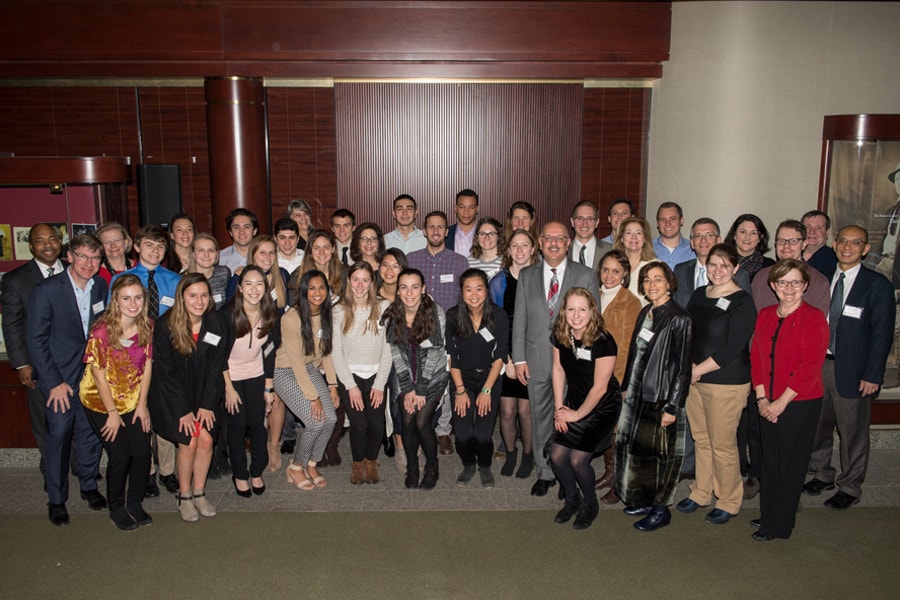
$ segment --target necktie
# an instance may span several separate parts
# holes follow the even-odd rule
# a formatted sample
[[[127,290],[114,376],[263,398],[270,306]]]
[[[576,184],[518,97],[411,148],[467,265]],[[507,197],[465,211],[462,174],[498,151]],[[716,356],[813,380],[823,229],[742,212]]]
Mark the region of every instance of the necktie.
[[[346,266],[348,266],[348,247],[344,247],[342,250],[342,263]]]
[[[845,274],[841,272],[832,293],[829,310],[829,327],[830,333],[829,346],[829,350],[833,355],[835,352],[835,346],[838,323],[842,312],[844,288],[843,285]]]
[[[158,289],[155,280],[155,271],[152,270],[148,272],[148,317],[153,320],[159,319],[159,298]]]
[[[586,250],[586,246],[582,245],[579,255],[579,260],[580,264],[585,265],[586,265],[586,255],[585,257]]]
[[[698,269],[697,274],[695,280],[695,289],[705,286],[709,283],[706,275],[706,271],[705,267],[698,265]]]
[[[49,277],[53,275],[55,269],[53,268],[55,267],[48,267],[47,270],[47,277]]]
[[[558,303],[559,287],[559,282],[557,276],[557,268],[551,268],[552,276],[550,282],[547,299],[549,315],[552,322]]]

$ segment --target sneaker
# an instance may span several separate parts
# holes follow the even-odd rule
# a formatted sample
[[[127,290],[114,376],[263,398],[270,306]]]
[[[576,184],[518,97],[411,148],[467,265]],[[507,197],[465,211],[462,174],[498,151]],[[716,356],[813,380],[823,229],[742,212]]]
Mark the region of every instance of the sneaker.
[[[479,471],[481,482],[483,488],[493,488],[495,484],[495,481],[491,471],[491,467],[480,467]]]
[[[475,465],[464,465],[462,471],[459,475],[457,479],[457,486],[464,486],[470,482],[473,478],[476,472],[476,468]]]

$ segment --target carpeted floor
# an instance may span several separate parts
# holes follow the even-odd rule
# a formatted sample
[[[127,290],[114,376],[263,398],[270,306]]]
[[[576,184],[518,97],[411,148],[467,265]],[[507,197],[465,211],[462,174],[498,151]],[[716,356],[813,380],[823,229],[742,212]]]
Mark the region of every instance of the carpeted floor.
[[[792,598],[897,598],[900,587],[900,508],[858,508],[839,515],[825,509],[804,510],[792,540],[754,543],[748,514],[721,528],[705,524],[701,512],[673,519],[673,525],[649,535],[632,529],[633,520],[617,511],[603,511],[591,529],[580,533],[553,523],[551,511],[489,511],[297,513],[225,513],[188,526],[173,513],[157,514],[153,526],[129,533],[118,532],[104,513],[83,515],[66,528],[49,528],[44,515],[0,515],[4,559],[0,562],[1,598],[39,599],[169,598],[174,599],[386,598],[391,599],[466,598],[506,599],[649,598]]]

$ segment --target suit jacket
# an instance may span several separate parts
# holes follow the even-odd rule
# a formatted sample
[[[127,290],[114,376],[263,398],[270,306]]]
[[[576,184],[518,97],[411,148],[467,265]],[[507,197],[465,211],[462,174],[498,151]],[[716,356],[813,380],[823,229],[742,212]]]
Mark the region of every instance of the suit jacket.
[[[682,308],[686,308],[692,294],[695,289],[694,280],[694,275],[697,259],[693,259],[676,265],[674,272],[677,282],[677,289],[673,296],[674,301]],[[739,269],[735,274],[734,280],[742,289],[748,293],[752,293],[751,284],[751,277],[747,271]]]
[[[83,373],[84,365],[82,361],[87,341],[68,271],[67,270],[35,285],[31,294],[27,316],[27,343],[33,366],[38,375],[37,386],[46,397],[53,388],[65,382],[76,391]],[[89,324],[93,323],[106,307],[107,285],[101,276],[95,274],[90,296]]]
[[[893,289],[889,281],[882,275],[863,266],[860,270],[844,304],[844,310],[838,322],[835,346],[835,373],[837,389],[840,395],[849,398],[859,397],[859,385],[861,380],[878,384],[882,383],[887,357],[893,342],[896,309]],[[849,315],[848,308],[858,308],[862,311],[857,318]]]
[[[451,251],[455,251],[455,235],[457,228],[457,224],[449,226],[447,235],[445,241],[445,247]]]
[[[3,279],[3,289],[0,301],[2,308],[2,329],[7,348],[7,352],[11,367],[15,369],[32,364],[30,355],[27,348],[26,319],[28,301],[34,286],[44,280],[40,268],[32,259],[27,263],[6,274]]]
[[[613,249],[613,245],[604,241],[597,239],[595,235],[596,245],[595,250],[591,265],[587,265],[594,271],[597,271],[600,261],[606,253]],[[575,244],[574,241],[570,246],[568,257],[571,261],[578,262],[579,257],[575,253]]]
[[[552,363],[551,325],[547,304],[547,291],[544,286],[543,275],[544,262],[538,262],[520,271],[517,289],[513,325],[512,358],[515,363],[527,362],[531,378],[538,380],[550,380]],[[567,259],[563,280],[560,286],[559,295],[561,308],[563,298],[568,289],[575,287],[586,287],[594,296],[599,307],[599,287],[596,273],[589,268]]]

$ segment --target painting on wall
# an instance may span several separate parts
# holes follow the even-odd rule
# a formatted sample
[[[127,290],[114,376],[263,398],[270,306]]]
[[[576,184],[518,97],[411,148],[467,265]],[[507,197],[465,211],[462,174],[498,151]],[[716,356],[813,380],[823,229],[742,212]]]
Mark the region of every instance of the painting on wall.
[[[14,246],[15,260],[22,261],[32,260],[33,256],[29,246],[29,241],[30,227],[14,227],[13,230]]]
[[[11,261],[14,259],[13,252],[13,243],[11,226],[8,224],[0,224],[0,261]]]

